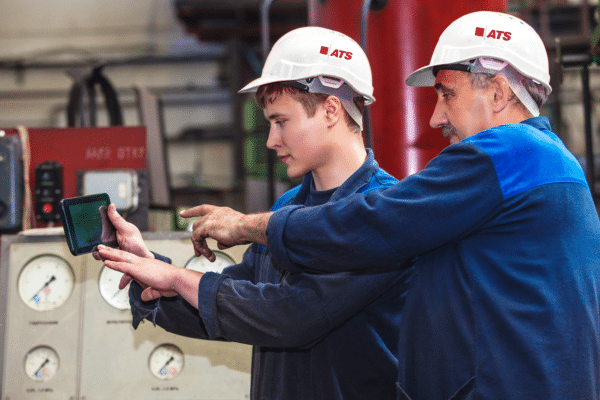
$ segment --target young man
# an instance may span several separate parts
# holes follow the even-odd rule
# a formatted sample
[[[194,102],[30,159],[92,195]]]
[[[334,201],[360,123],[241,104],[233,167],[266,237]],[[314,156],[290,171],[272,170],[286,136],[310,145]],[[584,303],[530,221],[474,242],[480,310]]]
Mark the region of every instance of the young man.
[[[186,211],[185,216],[202,215],[193,234],[196,251],[210,256],[200,241],[209,235],[228,246],[251,239],[267,243],[277,264],[288,271],[318,270],[334,272],[378,268],[414,256],[418,271],[407,295],[399,337],[399,399],[600,399],[600,221],[580,164],[551,131],[548,119],[538,114],[550,91],[547,54],[542,41],[530,25],[506,13],[476,12],[457,19],[441,34],[430,64],[412,73],[405,82],[412,86],[434,86],[438,97],[430,123],[452,143],[422,170],[388,189],[316,207],[291,207],[262,215],[243,216],[225,209],[202,206]]]
[[[142,285],[133,282],[130,292],[135,327],[146,317],[171,332],[193,337],[234,341],[254,345],[251,399],[394,399],[397,370],[397,341],[402,306],[412,270],[401,269],[402,260],[392,272],[321,274],[287,273],[272,262],[270,251],[264,246],[252,245],[245,254],[242,263],[225,269],[222,274],[210,273],[203,274],[179,268],[157,260],[144,244],[137,229],[123,220],[111,205],[109,216],[117,228],[121,250],[100,247],[99,253],[107,266],[128,274],[120,285],[124,287],[130,276]],[[244,88],[243,92],[257,92],[256,98],[271,126],[267,146],[275,151],[286,166],[289,177],[304,177],[303,183],[282,196],[274,206],[274,211],[288,205],[317,205],[340,200],[354,193],[368,193],[391,185],[397,181],[378,167],[371,151],[364,147],[361,131],[364,104],[372,102],[371,71],[365,54],[352,39],[335,31],[308,26],[286,34],[275,44],[267,60],[261,77]],[[151,301],[159,296],[177,296]]]

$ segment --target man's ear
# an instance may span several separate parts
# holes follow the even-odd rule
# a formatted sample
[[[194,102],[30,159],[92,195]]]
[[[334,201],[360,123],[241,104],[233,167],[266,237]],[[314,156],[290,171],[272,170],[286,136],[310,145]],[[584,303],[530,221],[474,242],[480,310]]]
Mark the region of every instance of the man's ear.
[[[509,85],[508,81],[505,77],[500,75],[495,75],[490,82],[491,96],[492,108],[493,112],[497,113],[503,111],[509,104],[513,99],[514,95]]]
[[[323,104],[326,113],[326,117],[328,122],[328,126],[332,126],[336,124],[343,116],[344,110],[340,100],[335,96],[331,95],[327,97],[327,98]]]

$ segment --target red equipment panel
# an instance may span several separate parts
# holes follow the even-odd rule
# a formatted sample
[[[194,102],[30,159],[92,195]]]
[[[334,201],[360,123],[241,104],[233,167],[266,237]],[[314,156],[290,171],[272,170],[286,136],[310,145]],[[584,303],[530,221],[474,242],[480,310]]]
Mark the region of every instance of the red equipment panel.
[[[30,187],[32,195],[31,203],[35,205],[35,166],[45,161],[56,161],[63,165],[63,192],[64,198],[77,196],[77,170],[129,169],[145,170],[147,166],[146,128],[142,126],[135,127],[97,127],[75,128],[35,128],[27,129],[28,133],[30,153],[29,176]],[[3,129],[7,135],[18,135],[17,129]]]

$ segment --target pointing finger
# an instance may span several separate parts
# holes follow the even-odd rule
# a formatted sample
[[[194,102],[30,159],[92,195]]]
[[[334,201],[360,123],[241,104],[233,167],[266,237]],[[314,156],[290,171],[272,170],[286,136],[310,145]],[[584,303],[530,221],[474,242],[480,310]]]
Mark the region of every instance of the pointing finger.
[[[208,213],[217,206],[210,205],[208,204],[204,204],[202,205],[196,206],[182,211],[180,212],[180,216],[184,218],[188,218],[202,216]]]

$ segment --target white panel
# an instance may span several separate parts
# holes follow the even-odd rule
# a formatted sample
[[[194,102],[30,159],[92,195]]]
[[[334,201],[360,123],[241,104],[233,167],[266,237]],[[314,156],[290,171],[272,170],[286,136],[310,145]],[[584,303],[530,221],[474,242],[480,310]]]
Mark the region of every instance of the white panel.
[[[77,374],[80,316],[81,318],[81,289],[84,278],[83,258],[77,258],[71,255],[65,244],[49,243],[15,243],[9,247],[10,257],[8,265],[2,264],[2,268],[8,268],[8,279],[3,288],[7,290],[6,305],[7,309],[4,347],[2,399],[39,399],[42,395],[45,400],[75,398],[77,387],[76,380]],[[56,310],[45,312],[34,311],[21,300],[17,290],[17,282],[20,271],[32,258],[43,254],[48,254],[60,256],[69,263],[73,270],[75,281],[75,288],[66,303]],[[56,375],[46,382],[36,382],[25,376],[24,359],[28,351],[40,345],[50,346],[58,353],[60,365]]]
[[[251,347],[246,345],[198,340],[177,336],[144,321],[136,331],[131,326],[131,313],[112,307],[99,293],[99,276],[104,265],[89,255],[75,257],[70,255],[63,236],[41,237],[3,236],[2,265],[0,272],[0,302],[6,301],[6,308],[0,310],[0,317],[5,314],[4,336],[1,342],[3,363],[0,369],[2,375],[1,400],[34,399],[128,400],[241,399],[249,399],[251,358]],[[65,304],[52,312],[35,312],[25,305],[17,293],[17,279],[22,266],[40,254],[49,254],[61,256],[71,265],[75,278],[75,289]],[[171,257],[174,265],[183,267],[193,255],[193,249],[189,240],[189,233],[158,233],[145,235],[147,246],[153,251]],[[27,352],[39,345],[49,346],[59,354],[60,366],[56,375],[46,382],[36,382],[26,376],[23,361]],[[160,380],[151,373],[149,366],[149,356],[156,347],[163,344],[173,344],[183,351],[183,369],[171,380]],[[241,246],[226,251],[236,262],[240,262],[246,246]]]

